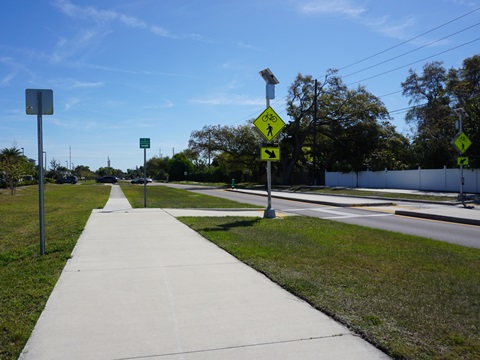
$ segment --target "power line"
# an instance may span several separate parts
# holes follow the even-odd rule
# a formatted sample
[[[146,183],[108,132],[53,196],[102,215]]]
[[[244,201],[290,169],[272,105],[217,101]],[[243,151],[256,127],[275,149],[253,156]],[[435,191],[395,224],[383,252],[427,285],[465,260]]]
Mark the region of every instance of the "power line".
[[[400,69],[416,64],[445,53],[455,50],[459,48],[480,40],[480,38],[476,38],[476,39],[470,41],[454,47],[446,50],[413,62],[381,73],[376,75],[371,76],[367,78],[354,82],[347,84],[347,86],[353,85],[358,83],[372,79],[377,77],[382,76]]]
[[[389,93],[378,96],[376,97],[380,98],[392,95],[399,93],[403,92],[401,91],[403,90],[399,90],[397,91],[396,91]]]
[[[378,63],[370,66],[349,74],[342,76],[342,78],[345,78],[362,72],[370,69],[397,59],[432,45],[439,42],[463,32],[468,30],[479,25],[480,25],[480,23],[477,23],[473,25],[468,27],[449,35],[442,38],[436,40],[424,45],[409,51],[394,57]]]
[[[341,71],[385,53],[435,31],[459,20],[480,10],[480,6],[464,14],[444,23],[418,35],[393,46],[362,59],[338,69],[338,71]],[[373,79],[418,63],[457,49],[477,41],[480,40],[480,38],[478,38],[468,42],[449,49],[410,63],[369,77],[358,81],[347,84],[347,86],[353,85],[362,82]],[[420,47],[368,67],[347,75],[340,77],[344,78],[378,66],[412,53],[421,49],[427,47],[479,25],[480,23],[477,23],[473,25],[451,34],[447,36],[429,43]],[[235,123],[253,118],[258,115],[258,111],[248,116],[234,122]],[[275,104],[286,99],[287,95],[273,102]],[[378,97],[383,97],[401,92],[402,90],[383,95]],[[282,112],[286,112],[286,109],[279,111]]]
[[[411,38],[391,47],[360,60],[353,63],[349,65],[343,67],[339,69],[339,71],[343,70],[363,62],[370,59],[394,49],[419,38],[434,31],[461,19],[479,10],[480,10],[480,7],[477,8],[454,19],[447,22],[427,31],[421,34]]]

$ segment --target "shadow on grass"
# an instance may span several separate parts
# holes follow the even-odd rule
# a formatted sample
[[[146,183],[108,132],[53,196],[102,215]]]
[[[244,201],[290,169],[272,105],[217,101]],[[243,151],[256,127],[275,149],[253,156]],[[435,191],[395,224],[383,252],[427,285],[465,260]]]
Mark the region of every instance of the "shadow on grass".
[[[217,224],[213,226],[208,227],[208,223],[206,227],[203,227],[201,223],[194,225],[197,231],[218,232],[230,231],[238,228],[242,228],[253,227],[257,223],[261,221],[261,218],[251,218],[239,221],[235,220],[228,222],[226,222],[230,220],[226,217],[225,223]]]

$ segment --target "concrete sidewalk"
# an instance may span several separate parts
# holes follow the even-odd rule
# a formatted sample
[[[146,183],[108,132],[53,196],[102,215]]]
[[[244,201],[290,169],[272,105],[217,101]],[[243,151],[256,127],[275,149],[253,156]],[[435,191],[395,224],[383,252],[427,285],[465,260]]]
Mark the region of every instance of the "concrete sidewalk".
[[[162,209],[131,209],[119,186],[113,186],[110,199],[104,209],[93,211],[69,261],[52,293],[20,358],[24,360],[83,359],[107,360],[120,359],[308,359],[388,359],[386,355],[345,328],[303,301],[295,297],[199,235]]]

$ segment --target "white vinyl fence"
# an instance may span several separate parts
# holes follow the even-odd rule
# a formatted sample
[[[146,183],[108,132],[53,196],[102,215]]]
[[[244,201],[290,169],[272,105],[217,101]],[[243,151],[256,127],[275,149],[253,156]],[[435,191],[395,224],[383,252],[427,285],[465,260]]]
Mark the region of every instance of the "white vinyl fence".
[[[416,170],[398,170],[368,171],[347,173],[335,172],[325,172],[325,185],[333,187],[351,187],[385,189],[402,189],[430,191],[460,192],[461,176],[460,169],[423,169],[419,168]],[[480,193],[480,169],[463,169],[464,186],[463,189],[465,193]]]

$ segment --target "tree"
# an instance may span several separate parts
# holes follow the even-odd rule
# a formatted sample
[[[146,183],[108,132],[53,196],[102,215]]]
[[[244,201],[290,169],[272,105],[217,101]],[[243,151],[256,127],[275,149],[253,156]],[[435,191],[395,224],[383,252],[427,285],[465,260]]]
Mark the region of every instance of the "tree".
[[[205,172],[210,172],[213,165],[217,170],[222,169],[221,173],[226,177],[241,179],[249,171],[252,175],[257,173],[259,162],[259,151],[262,141],[260,136],[251,123],[246,125],[232,126],[204,126],[202,130],[192,132],[189,141],[189,149],[198,156],[196,160],[200,166],[200,163],[206,164]],[[227,180],[224,178],[218,180]]]
[[[463,130],[468,137],[472,142],[471,147],[466,151],[470,159],[470,165],[477,168],[480,167],[480,55],[476,55],[463,61],[463,66],[459,69],[450,69],[447,75],[447,79],[446,88],[452,99],[453,104],[453,108],[463,108],[468,116],[463,119]]]
[[[455,134],[453,113],[450,106],[451,100],[446,88],[447,73],[441,62],[436,61],[431,63],[427,63],[423,68],[423,73],[419,75],[411,69],[409,75],[405,81],[401,84],[403,89],[403,94],[410,97],[409,104],[414,105],[407,113],[405,122],[409,123],[414,131],[413,138],[413,151],[416,156],[416,161],[418,165],[424,168],[439,168],[445,165],[454,165],[454,151],[450,143]]]
[[[191,173],[193,169],[193,165],[184,152],[181,152],[174,155],[169,163],[169,169],[170,180],[179,181],[186,180]]]
[[[79,165],[80,166],[76,166],[73,172],[77,176],[81,179],[93,179],[95,178],[95,174],[90,170],[89,166]]]
[[[120,169],[116,169],[109,167],[99,167],[95,172],[95,173],[98,177],[102,177],[108,175],[116,176],[118,177],[122,177],[123,175],[123,171]]]
[[[388,113],[383,103],[361,86],[350,90],[336,74],[336,70],[329,70],[323,81],[317,83],[317,90],[315,94],[315,81],[312,76],[299,74],[289,89],[287,101],[287,114],[292,118],[281,135],[282,159],[282,174],[284,183],[291,183],[295,168],[307,168],[310,159],[316,158],[314,166],[323,169],[333,169],[341,171],[357,171],[365,168],[370,155],[380,146],[379,135],[385,126],[390,126]]]
[[[147,161],[147,174],[156,180],[168,180],[169,176],[168,171],[169,163],[170,159],[168,157],[164,158],[154,157]]]
[[[378,136],[378,146],[370,155],[365,162],[369,170],[374,170],[392,169],[399,170],[406,170],[411,168],[414,164],[409,140],[404,135],[397,133],[393,125],[389,125],[382,127]]]
[[[416,155],[418,165],[427,168],[437,168],[446,165],[454,167],[456,163],[457,151],[450,143],[458,132],[455,128],[455,121],[459,118],[452,110],[463,107],[468,116],[463,119],[463,130],[472,142],[472,146],[466,152],[470,159],[470,166],[478,167],[480,163],[480,56],[476,55],[463,61],[463,66],[458,69],[452,68],[447,72],[441,62],[427,63],[423,68],[423,72],[419,76],[411,69],[405,82],[402,83],[403,93],[411,98],[409,103],[415,105],[407,112],[406,121],[412,125],[413,132],[413,151]]]
[[[22,155],[20,150],[14,147],[12,148],[4,148],[0,153],[0,172],[2,172],[5,179],[10,189],[11,196],[15,194],[16,188],[22,176],[29,175],[26,173],[30,163],[25,156]]]

